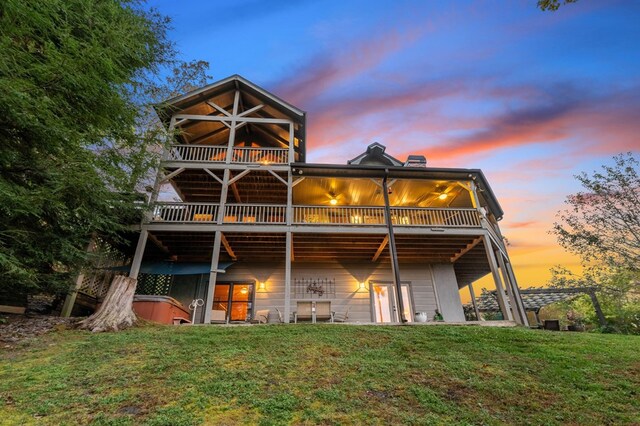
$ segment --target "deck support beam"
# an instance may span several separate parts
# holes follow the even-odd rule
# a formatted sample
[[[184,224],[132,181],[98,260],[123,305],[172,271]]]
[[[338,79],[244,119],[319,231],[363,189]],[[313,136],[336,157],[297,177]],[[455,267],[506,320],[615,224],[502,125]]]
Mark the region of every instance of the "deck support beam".
[[[372,259],[372,262],[376,262],[386,246],[387,246],[389,240],[389,236],[387,235],[386,235],[378,248]]]
[[[221,233],[221,240],[222,244],[229,255],[233,261],[237,261],[237,257],[235,254],[228,241],[223,233]]]
[[[291,274],[292,252],[292,232],[286,232],[286,240],[285,279],[285,289],[284,312],[284,317],[283,319],[284,323],[289,323],[291,315]]]
[[[67,295],[60,314],[61,317],[68,317],[70,316],[77,297],[77,294],[81,287],[85,275],[82,271],[77,277],[73,288]],[[94,247],[94,237],[92,237],[86,249],[86,252],[92,252]]]
[[[473,283],[469,283],[468,287],[469,289],[471,299],[474,310],[476,316],[476,320],[479,321],[481,320],[480,314],[475,295],[475,292],[473,287]]]
[[[208,288],[205,296],[204,313],[204,324],[210,324],[211,322],[214,296],[218,270],[221,241],[222,241],[222,231],[216,231],[215,233],[210,270]]]
[[[392,220],[390,209],[389,197],[387,181],[387,176],[385,176],[382,181],[382,189],[385,206],[385,215],[388,231],[388,242],[391,260],[392,271],[396,293],[396,303],[399,322],[406,324],[407,320],[404,316],[404,301],[402,295],[401,282],[398,259]]]
[[[495,252],[498,262],[506,287],[507,291],[507,295],[509,299],[509,303],[511,307],[512,313],[517,324],[523,325],[527,319],[522,317],[527,315],[524,313],[520,306],[517,289],[513,288],[515,287],[511,277],[507,270],[503,256],[500,252]]]
[[[486,254],[496,288],[496,292],[499,306],[505,320],[513,321],[513,316],[511,310],[508,305],[505,292],[498,268],[498,266],[492,244],[491,240],[486,234],[483,239]]]
[[[131,264],[130,272],[128,277],[137,279],[142,261],[148,237],[148,231],[146,228],[142,228],[138,241],[135,254]]]

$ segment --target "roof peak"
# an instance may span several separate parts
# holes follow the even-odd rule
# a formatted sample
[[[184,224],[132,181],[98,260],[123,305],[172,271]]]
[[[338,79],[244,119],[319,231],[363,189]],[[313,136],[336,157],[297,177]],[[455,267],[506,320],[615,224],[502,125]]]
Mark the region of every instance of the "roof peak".
[[[401,161],[386,153],[386,147],[377,141],[369,144],[365,152],[348,161],[347,164],[352,165],[378,165],[397,166],[401,166],[405,165]]]

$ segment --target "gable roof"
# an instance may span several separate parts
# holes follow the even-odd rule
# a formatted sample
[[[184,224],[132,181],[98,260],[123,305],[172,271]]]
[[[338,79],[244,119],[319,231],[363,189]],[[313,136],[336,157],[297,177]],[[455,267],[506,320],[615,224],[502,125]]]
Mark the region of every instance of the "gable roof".
[[[239,75],[236,74],[215,82],[182,95],[171,98],[155,106],[155,108],[162,121],[168,122],[172,113],[204,101],[221,93],[237,89],[249,93],[264,102],[277,109],[281,112],[289,116],[293,119],[304,120],[306,112],[283,100],[275,95],[260,87]]]
[[[306,112],[289,103],[242,77],[238,75],[231,76],[185,94],[174,97],[154,106],[157,115],[168,129],[172,117],[177,114],[196,115],[217,115],[222,108],[230,112],[235,102],[235,94],[239,92],[239,112],[245,113],[249,111],[257,118],[286,120],[293,121],[295,145],[295,151],[299,161],[304,161],[306,157]],[[185,144],[207,142],[215,145],[220,143],[220,139],[226,136],[221,130],[226,130],[224,123],[219,122],[195,120],[180,126],[181,130],[190,129],[179,136]],[[262,137],[272,141],[277,145],[288,146],[289,132],[288,125],[277,123],[262,123],[245,127],[245,132],[259,132]]]

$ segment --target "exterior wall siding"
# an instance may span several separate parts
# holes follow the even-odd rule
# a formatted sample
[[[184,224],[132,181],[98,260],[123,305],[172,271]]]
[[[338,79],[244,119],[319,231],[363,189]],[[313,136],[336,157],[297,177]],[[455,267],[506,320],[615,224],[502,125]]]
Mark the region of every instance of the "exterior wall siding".
[[[331,302],[333,312],[342,313],[349,309],[349,322],[372,322],[370,290],[371,282],[393,282],[390,265],[386,264],[361,263],[315,262],[293,262],[292,269],[291,312],[295,311],[298,301],[318,300]],[[265,309],[270,311],[270,322],[278,322],[276,307],[284,313],[285,293],[285,263],[250,263],[238,262],[227,269],[227,273],[218,275],[218,282],[256,282],[256,287],[254,312]],[[402,282],[410,282],[414,311],[426,311],[431,319],[438,305],[432,279],[431,265],[425,264],[400,264],[401,278]],[[301,278],[312,279],[335,279],[335,294],[310,297],[295,295],[294,281]],[[366,290],[359,289],[359,282],[365,282]],[[259,282],[265,282],[265,290],[259,290]]]
[[[452,264],[434,264],[432,267],[435,285],[440,304],[440,311],[443,317],[446,322],[464,322],[465,318],[462,306],[457,282],[454,270]]]

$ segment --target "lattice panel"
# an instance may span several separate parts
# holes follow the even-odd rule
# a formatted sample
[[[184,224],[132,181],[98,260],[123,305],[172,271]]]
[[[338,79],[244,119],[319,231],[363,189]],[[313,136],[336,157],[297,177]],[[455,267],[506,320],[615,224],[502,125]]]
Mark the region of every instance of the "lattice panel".
[[[88,295],[99,299],[104,297],[108,291],[114,276],[124,274],[120,271],[114,271],[109,268],[111,268],[124,265],[126,259],[117,251],[106,242],[99,238],[93,238],[88,250],[93,254],[93,268],[85,273],[81,284],[78,290]]]
[[[294,278],[294,298],[299,299],[311,299],[330,298],[335,296],[335,278],[330,279],[326,278]]]
[[[160,275],[140,274],[138,278],[138,282],[136,290],[136,294],[147,295],[168,295],[171,287],[173,275]]]

